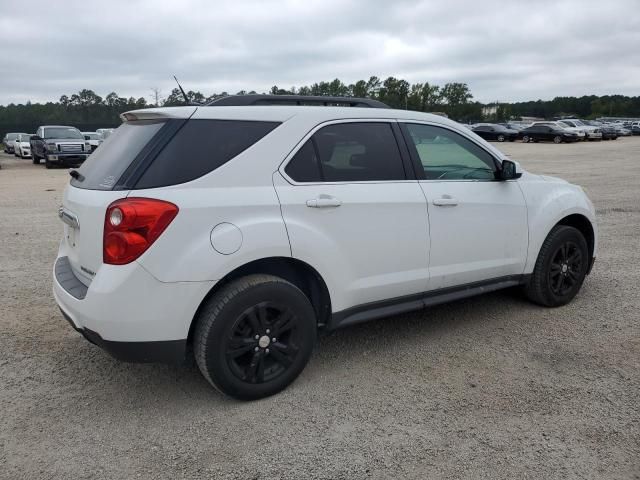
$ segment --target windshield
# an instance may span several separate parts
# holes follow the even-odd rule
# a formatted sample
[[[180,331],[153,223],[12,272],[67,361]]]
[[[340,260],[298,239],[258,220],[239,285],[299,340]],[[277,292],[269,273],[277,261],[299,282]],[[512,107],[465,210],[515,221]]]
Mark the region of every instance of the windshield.
[[[6,136],[6,137],[8,141],[12,141],[16,139],[19,134],[15,133],[8,133]]]
[[[100,138],[99,134],[95,133],[84,133],[83,135],[90,140],[99,140]]]
[[[44,139],[75,139],[84,140],[84,138],[80,132],[80,131],[75,128],[71,127],[48,127],[44,129]]]

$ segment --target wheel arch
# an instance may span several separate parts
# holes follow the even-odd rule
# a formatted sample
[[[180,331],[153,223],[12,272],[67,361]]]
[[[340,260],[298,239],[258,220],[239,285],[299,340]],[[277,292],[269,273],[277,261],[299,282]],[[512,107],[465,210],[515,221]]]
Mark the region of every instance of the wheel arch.
[[[219,290],[233,280],[247,275],[259,273],[273,275],[284,279],[297,286],[309,299],[316,313],[318,327],[325,327],[331,315],[331,300],[328,288],[324,280],[317,270],[307,263],[293,257],[268,257],[249,262],[234,269],[217,282],[202,300],[191,321],[187,339],[187,344],[191,345],[196,323],[195,319],[207,301]]]
[[[589,271],[593,260],[595,248],[595,231],[592,223],[587,217],[581,214],[574,213],[564,217],[553,226],[561,225],[570,226],[575,228],[581,232],[587,243],[589,251],[589,260],[590,264]]]

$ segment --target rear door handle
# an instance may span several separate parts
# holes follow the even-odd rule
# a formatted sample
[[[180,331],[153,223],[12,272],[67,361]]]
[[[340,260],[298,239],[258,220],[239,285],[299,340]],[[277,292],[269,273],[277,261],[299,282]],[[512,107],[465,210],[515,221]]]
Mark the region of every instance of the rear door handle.
[[[438,198],[433,200],[433,204],[437,206],[457,206],[459,201],[455,198],[448,195],[444,195],[440,198]]]
[[[306,205],[311,208],[333,208],[341,206],[342,202],[338,199],[333,197],[327,196],[321,196],[314,199],[307,200]]]

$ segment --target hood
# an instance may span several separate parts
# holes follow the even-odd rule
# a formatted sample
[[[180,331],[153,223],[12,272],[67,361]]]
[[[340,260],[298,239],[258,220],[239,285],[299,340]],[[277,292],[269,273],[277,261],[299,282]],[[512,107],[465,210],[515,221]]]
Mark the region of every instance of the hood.
[[[47,143],[85,143],[85,139],[63,139],[47,138],[49,139],[44,139],[44,142]]]
[[[544,175],[539,175],[540,178],[547,182],[564,184],[568,184],[569,182],[561,178],[557,177],[550,176]]]

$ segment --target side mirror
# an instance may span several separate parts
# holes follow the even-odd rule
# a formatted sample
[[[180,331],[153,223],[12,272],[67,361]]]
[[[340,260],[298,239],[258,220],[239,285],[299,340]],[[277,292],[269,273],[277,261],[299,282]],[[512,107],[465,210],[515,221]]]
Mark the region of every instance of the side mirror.
[[[500,180],[511,180],[519,178],[522,176],[522,173],[518,163],[510,160],[503,160],[502,163],[500,173]]]

